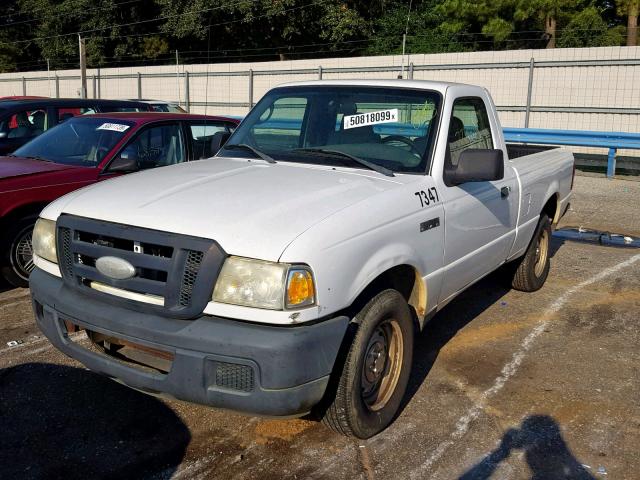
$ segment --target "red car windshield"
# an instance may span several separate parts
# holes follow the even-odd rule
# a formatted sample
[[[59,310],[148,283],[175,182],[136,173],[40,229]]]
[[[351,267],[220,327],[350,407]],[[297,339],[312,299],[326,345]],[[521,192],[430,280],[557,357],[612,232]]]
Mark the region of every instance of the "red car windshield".
[[[40,135],[14,152],[13,156],[36,158],[62,164],[92,167],[97,166],[124,136],[128,134],[134,123],[120,120],[114,120],[102,118],[78,117],[72,118]]]

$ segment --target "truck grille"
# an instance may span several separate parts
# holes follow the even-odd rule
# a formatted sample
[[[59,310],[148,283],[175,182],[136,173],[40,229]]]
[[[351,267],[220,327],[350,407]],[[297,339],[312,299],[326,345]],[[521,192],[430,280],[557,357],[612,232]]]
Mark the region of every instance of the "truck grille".
[[[179,318],[189,318],[199,315],[204,309],[209,299],[226,254],[216,242],[211,240],[101,221],[68,215],[62,215],[57,222],[58,233],[57,240],[60,267],[65,283],[73,288],[80,289],[92,295],[107,296],[115,302],[120,302],[138,310],[151,310],[164,315]],[[96,260],[104,256],[113,256],[127,261],[135,268],[135,275],[127,279],[116,279],[105,275],[96,268]]]

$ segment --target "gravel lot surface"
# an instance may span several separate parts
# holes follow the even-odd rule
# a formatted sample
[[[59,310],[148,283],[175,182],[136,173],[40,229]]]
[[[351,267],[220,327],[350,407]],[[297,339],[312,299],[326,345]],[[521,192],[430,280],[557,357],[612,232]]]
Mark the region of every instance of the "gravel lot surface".
[[[34,325],[28,290],[0,288],[0,478],[20,478],[279,479],[283,478],[460,479],[638,479],[640,473],[640,249],[611,247],[554,239],[551,274],[543,290],[530,294],[505,289],[494,274],[472,287],[436,316],[417,339],[411,382],[402,413],[390,428],[367,442],[337,436],[313,421],[252,418],[210,408],[147,396],[88,371],[53,348]],[[640,182],[578,176],[571,210],[562,223],[640,236]],[[12,339],[24,342],[16,347],[6,345]]]

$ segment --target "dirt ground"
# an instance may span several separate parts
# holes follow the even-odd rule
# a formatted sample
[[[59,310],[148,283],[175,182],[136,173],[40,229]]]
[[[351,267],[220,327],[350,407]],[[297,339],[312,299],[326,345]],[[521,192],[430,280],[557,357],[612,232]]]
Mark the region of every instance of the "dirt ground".
[[[530,294],[507,290],[492,275],[469,289],[434,318],[417,339],[412,376],[401,415],[387,430],[366,442],[344,438],[311,421],[262,419],[148,396],[90,372],[52,347],[40,334],[33,320],[28,290],[0,288],[0,474],[1,478],[294,479],[310,478],[353,479],[640,479],[640,249],[609,247],[554,239],[551,273],[543,290]],[[562,225],[589,227],[633,235],[640,235],[640,182],[577,176],[574,202]],[[23,341],[19,346],[7,346],[10,340]]]

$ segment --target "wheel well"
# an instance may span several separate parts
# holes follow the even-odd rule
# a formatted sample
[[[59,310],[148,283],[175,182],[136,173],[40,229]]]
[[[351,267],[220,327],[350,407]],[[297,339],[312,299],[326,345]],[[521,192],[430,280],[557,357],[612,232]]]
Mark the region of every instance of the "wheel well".
[[[415,319],[417,328],[419,325],[419,319],[423,319],[426,313],[427,301],[427,290],[420,274],[413,266],[405,264],[393,267],[376,277],[360,294],[352,305],[352,318],[369,300],[382,291],[390,288],[398,291],[405,299],[410,306]]]
[[[6,227],[11,225],[11,223],[24,218],[38,215],[47,204],[45,203],[35,203],[31,204],[22,205],[9,212],[4,216],[0,220],[0,225],[6,229]]]
[[[558,215],[558,195],[559,194],[555,193],[548,199],[542,210],[542,213],[546,213],[550,220],[551,220],[552,224],[556,224],[559,220]]]

